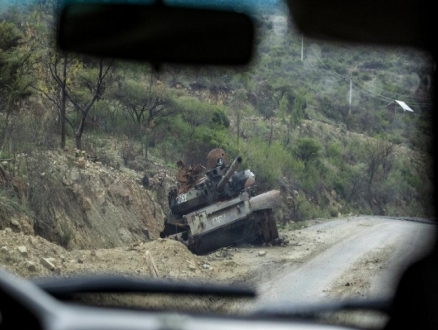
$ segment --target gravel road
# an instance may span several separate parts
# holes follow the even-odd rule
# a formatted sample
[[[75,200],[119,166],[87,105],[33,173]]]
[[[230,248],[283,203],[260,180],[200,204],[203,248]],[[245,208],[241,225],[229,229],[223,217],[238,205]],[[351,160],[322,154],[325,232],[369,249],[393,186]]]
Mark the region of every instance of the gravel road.
[[[389,296],[393,293],[395,278],[400,271],[409,263],[415,260],[432,242],[432,225],[418,222],[399,220],[391,218],[367,217],[362,217],[352,220],[340,220],[314,226],[306,229],[310,231],[324,231],[321,235],[332,235],[330,239],[333,243],[305,263],[282,269],[272,280],[259,284],[260,301],[263,305],[272,302],[285,302],[304,303],[318,301],[329,296],[330,289],[337,281],[348,282],[342,280],[348,273],[361,272],[360,267],[354,265],[369,254],[374,254],[373,258],[381,263],[385,263],[387,267],[381,266],[366,274],[370,281],[370,285],[367,295],[372,297]]]
[[[301,235],[306,237],[303,241],[303,248],[313,242],[313,247],[303,250],[308,253],[298,254],[296,247],[301,247],[300,243],[287,248],[282,254],[283,264],[272,263],[270,271],[268,263],[258,270],[258,279],[254,281],[259,293],[258,299],[254,302],[245,304],[240,303],[235,308],[250,312],[263,307],[308,305],[333,300],[356,298],[380,298],[389,297],[393,294],[401,272],[411,263],[426,253],[433,243],[435,238],[436,225],[432,223],[385,217],[362,216],[325,222],[301,230]],[[371,328],[378,328],[386,319],[363,314],[358,316],[337,316],[339,323],[352,323]]]

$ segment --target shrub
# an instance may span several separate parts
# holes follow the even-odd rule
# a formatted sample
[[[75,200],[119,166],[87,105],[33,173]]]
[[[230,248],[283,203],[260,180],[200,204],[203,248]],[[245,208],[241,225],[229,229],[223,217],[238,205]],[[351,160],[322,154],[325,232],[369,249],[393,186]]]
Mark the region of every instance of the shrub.
[[[319,157],[319,153],[321,149],[321,144],[316,140],[312,138],[303,138],[297,140],[293,153],[298,158],[303,162],[306,169],[309,163]]]
[[[327,148],[327,157],[334,159],[332,160],[337,160],[341,158],[342,156],[342,149],[343,149],[341,144],[331,141],[333,142],[329,142]]]
[[[73,231],[66,225],[61,225],[61,236],[60,243],[64,248],[68,248],[71,240],[72,240],[73,236]]]
[[[230,124],[230,122],[224,111],[219,109],[215,109],[213,112],[212,117],[212,122],[219,126],[222,126],[226,128],[229,128]]]
[[[133,161],[136,157],[138,153],[139,152],[136,152],[134,143],[130,142],[131,141],[127,141],[123,143],[123,144],[120,151],[121,152],[121,156],[124,162],[125,167],[126,166]]]
[[[331,217],[337,217],[339,212],[338,213],[338,209],[335,207],[331,207],[329,213]]]

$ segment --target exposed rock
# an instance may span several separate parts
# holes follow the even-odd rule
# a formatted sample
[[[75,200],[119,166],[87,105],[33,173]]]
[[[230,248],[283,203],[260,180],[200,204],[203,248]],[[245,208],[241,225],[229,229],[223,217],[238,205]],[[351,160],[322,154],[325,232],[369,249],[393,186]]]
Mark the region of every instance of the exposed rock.
[[[83,210],[87,211],[91,210],[92,206],[91,200],[89,198],[85,197],[86,198],[83,198],[82,206]]]
[[[121,192],[120,197],[121,195],[122,199],[126,205],[129,205],[131,203],[132,199],[130,192],[128,190],[124,190],[126,191]]]
[[[72,185],[72,181],[68,180],[67,178],[63,177],[62,179],[62,183],[66,186],[70,186]]]
[[[32,219],[27,216],[23,214],[19,214],[21,215],[14,215],[10,220],[11,229],[15,232],[21,232],[27,235],[34,235],[34,223]]]
[[[19,222],[15,219],[11,219],[10,222],[11,226],[14,231],[21,231],[21,226]]]
[[[26,247],[24,246],[18,246],[17,249],[23,257],[27,257],[28,255],[28,251]]]
[[[129,244],[132,238],[132,236],[130,232],[125,228],[120,228],[116,230],[119,237],[125,244]]]
[[[27,264],[27,269],[32,272],[36,271],[37,269],[36,264],[34,262],[30,261],[28,261]]]
[[[76,181],[80,180],[81,176],[81,175],[78,169],[76,168],[72,168],[70,172],[70,178],[72,181]]]
[[[258,254],[259,257],[266,256],[266,253],[268,252],[264,251],[259,251]]]
[[[96,201],[99,206],[102,206],[105,202],[106,201],[105,196],[105,191],[102,190],[98,192],[97,195]]]
[[[40,261],[41,264],[46,268],[50,270],[54,270],[55,267],[53,263],[48,260],[48,258],[41,258]]]
[[[142,176],[139,171],[134,171],[122,166],[113,167],[111,172],[108,167],[85,159],[81,151],[77,149],[75,158],[74,149],[70,148],[68,152],[62,150],[56,151],[44,152],[48,162],[47,166],[35,173],[39,180],[44,172],[44,188],[51,192],[53,188],[59,202],[51,203],[42,221],[35,222],[19,210],[13,212],[1,222],[0,228],[10,227],[3,231],[4,235],[14,232],[21,232],[27,235],[35,235],[34,228],[41,236],[50,241],[74,249],[109,248],[128,245],[137,240],[145,241],[157,238],[161,230],[165,216],[161,204],[168,208],[166,186],[172,179],[163,171],[159,171],[164,165],[148,161],[142,164],[141,174],[149,163],[148,173],[158,174],[157,190],[151,193],[138,184]],[[35,247],[34,243],[27,237],[24,245]],[[58,178],[58,182],[64,187],[56,187],[56,180],[52,182],[52,178]],[[28,189],[23,177],[21,190]],[[29,166],[33,166],[36,159],[29,159]],[[16,179],[17,184],[21,179]]]
[[[85,161],[84,157],[81,157],[77,159],[76,163],[79,168],[83,168],[83,170],[86,166],[86,159]]]

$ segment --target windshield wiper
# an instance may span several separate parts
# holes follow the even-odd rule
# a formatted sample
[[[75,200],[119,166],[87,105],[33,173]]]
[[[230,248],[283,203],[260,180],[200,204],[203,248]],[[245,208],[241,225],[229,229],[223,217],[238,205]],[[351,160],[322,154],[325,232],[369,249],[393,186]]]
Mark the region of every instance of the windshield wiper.
[[[34,279],[32,282],[49,294],[58,299],[71,299],[75,294],[88,293],[134,293],[138,294],[143,293],[175,294],[196,295],[205,295],[235,297],[246,297],[251,298],[256,296],[255,290],[246,287],[240,286],[186,282],[175,282],[156,280],[130,278],[122,276],[76,276],[67,278],[46,278]]]
[[[264,307],[256,310],[252,315],[264,318],[285,318],[292,319],[296,318],[305,319],[314,319],[325,313],[333,313],[343,311],[361,311],[359,310],[379,312],[390,315],[392,308],[392,300],[388,298],[382,298],[380,299],[354,299],[342,301],[335,301],[331,302],[305,305],[298,305],[292,306],[286,303],[280,304],[272,304],[268,307]]]

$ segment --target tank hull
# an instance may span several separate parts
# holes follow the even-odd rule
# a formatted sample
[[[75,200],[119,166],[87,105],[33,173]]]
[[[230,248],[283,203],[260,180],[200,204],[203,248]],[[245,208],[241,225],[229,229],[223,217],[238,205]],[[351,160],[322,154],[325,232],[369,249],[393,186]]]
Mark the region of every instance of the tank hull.
[[[193,253],[202,255],[224,247],[253,242],[255,243],[272,242],[279,237],[275,221],[273,217],[273,208],[280,206],[280,191],[273,190],[251,198],[246,192],[233,199],[217,203],[188,214],[183,218],[187,231],[181,234],[175,235],[175,238],[185,243]]]

